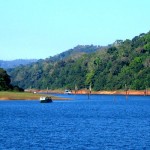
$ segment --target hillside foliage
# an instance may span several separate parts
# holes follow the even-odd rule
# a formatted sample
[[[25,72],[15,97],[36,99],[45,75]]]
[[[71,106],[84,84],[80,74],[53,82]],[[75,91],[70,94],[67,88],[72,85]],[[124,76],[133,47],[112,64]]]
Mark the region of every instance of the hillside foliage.
[[[0,69],[0,91],[9,91],[7,90],[12,91],[23,91],[23,89],[22,89],[17,86],[13,86],[9,83],[11,82],[10,77],[7,73],[6,71],[1,68]]]
[[[131,40],[127,40],[119,42],[116,44],[109,45],[108,47],[90,46],[79,46],[66,52],[64,52],[57,56],[48,58],[44,60],[39,60],[38,62],[28,65],[9,70],[13,85],[18,85],[23,88],[27,88],[46,89],[47,87],[50,89],[67,89],[65,88],[73,89],[77,84],[78,89],[87,88],[91,84],[93,90],[114,90],[125,89],[125,85],[129,89],[141,90],[150,87],[150,31],[146,34],[141,34],[135,37]]]

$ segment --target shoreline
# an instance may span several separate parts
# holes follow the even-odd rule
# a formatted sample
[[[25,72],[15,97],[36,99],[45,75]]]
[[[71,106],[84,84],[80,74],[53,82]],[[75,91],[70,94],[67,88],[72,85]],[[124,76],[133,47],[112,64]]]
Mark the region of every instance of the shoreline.
[[[38,99],[42,96],[50,96],[50,95],[47,94],[64,94],[64,91],[60,90],[31,90],[33,91],[28,92],[30,91],[22,92],[9,92],[5,91],[5,92],[0,91],[0,101],[13,100],[40,100]],[[75,92],[76,91],[72,91],[72,94],[77,94],[77,95],[79,94],[84,95],[89,94],[93,95],[92,94],[103,95],[116,95],[133,96],[150,96],[150,90],[144,91],[146,90],[133,90],[123,91],[119,90],[113,91],[91,91],[91,94],[90,92],[89,90],[83,89],[81,90],[79,90]],[[69,100],[68,98],[64,98],[55,96],[51,96],[52,97],[52,100]]]
[[[146,93],[144,90],[138,91],[140,90],[130,90],[126,91],[103,91],[95,92],[96,94],[100,94],[113,95],[128,95],[131,96],[129,95],[138,96],[149,96],[150,95],[150,91],[146,91]]]
[[[53,99],[51,100],[70,100],[67,98],[63,98],[55,96],[51,96],[46,94],[35,93],[23,92],[16,92],[0,91],[0,101],[4,101],[8,100],[12,101],[13,100],[39,100],[41,96],[49,96]]]
[[[84,89],[76,91],[72,90],[72,94],[93,94],[106,95],[134,95],[138,96],[142,95],[140,96],[145,95],[150,96],[150,90],[131,90],[125,91],[121,90],[107,91],[103,90],[105,91],[91,91],[91,93],[90,92],[90,91],[86,89]],[[64,91],[62,90],[32,90],[31,92],[43,93],[54,94],[64,94]]]

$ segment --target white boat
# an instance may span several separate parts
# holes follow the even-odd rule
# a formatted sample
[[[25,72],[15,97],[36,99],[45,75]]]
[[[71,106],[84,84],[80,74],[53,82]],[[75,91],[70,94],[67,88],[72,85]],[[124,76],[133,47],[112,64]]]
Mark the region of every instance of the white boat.
[[[70,94],[73,93],[69,90],[65,90],[64,94]]]
[[[42,96],[41,98],[40,96],[40,102],[43,103],[48,103],[52,102],[52,98],[47,96],[47,97]]]

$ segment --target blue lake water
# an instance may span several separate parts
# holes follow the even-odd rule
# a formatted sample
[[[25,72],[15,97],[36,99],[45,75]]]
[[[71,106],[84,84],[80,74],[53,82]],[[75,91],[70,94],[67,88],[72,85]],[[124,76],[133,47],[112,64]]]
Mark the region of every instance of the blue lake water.
[[[72,100],[62,101],[55,101],[52,103],[46,103],[48,104],[41,103],[37,100],[33,101],[0,101],[0,150],[15,150],[17,149],[22,150],[84,150],[120,150],[125,149],[142,150],[150,150],[150,96],[129,96],[127,100],[125,96],[91,95],[89,99],[86,95],[60,95],[58,96],[72,98]]]

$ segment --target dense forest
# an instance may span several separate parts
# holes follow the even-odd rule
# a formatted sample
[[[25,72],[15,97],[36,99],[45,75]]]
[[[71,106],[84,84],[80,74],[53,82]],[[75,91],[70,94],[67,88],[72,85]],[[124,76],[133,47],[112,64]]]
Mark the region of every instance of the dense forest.
[[[9,74],[11,77],[13,85],[17,85],[23,88],[27,88],[46,89],[47,87],[50,89],[66,89],[64,88],[74,89],[75,85],[77,85],[78,89],[87,88],[91,84],[93,90],[114,90],[125,89],[125,87],[129,89],[141,90],[146,88],[150,88],[150,31],[146,34],[143,33],[135,37],[131,40],[128,39],[124,41],[120,40],[117,41],[113,44],[106,47],[95,46],[91,45],[87,46],[81,46],[81,45],[62,53],[59,55],[42,60],[32,64],[21,67],[14,68],[9,70]]]
[[[23,89],[22,89],[17,86],[13,86],[9,83],[11,82],[10,77],[7,73],[6,71],[1,68],[0,69],[0,91],[23,91]]]

